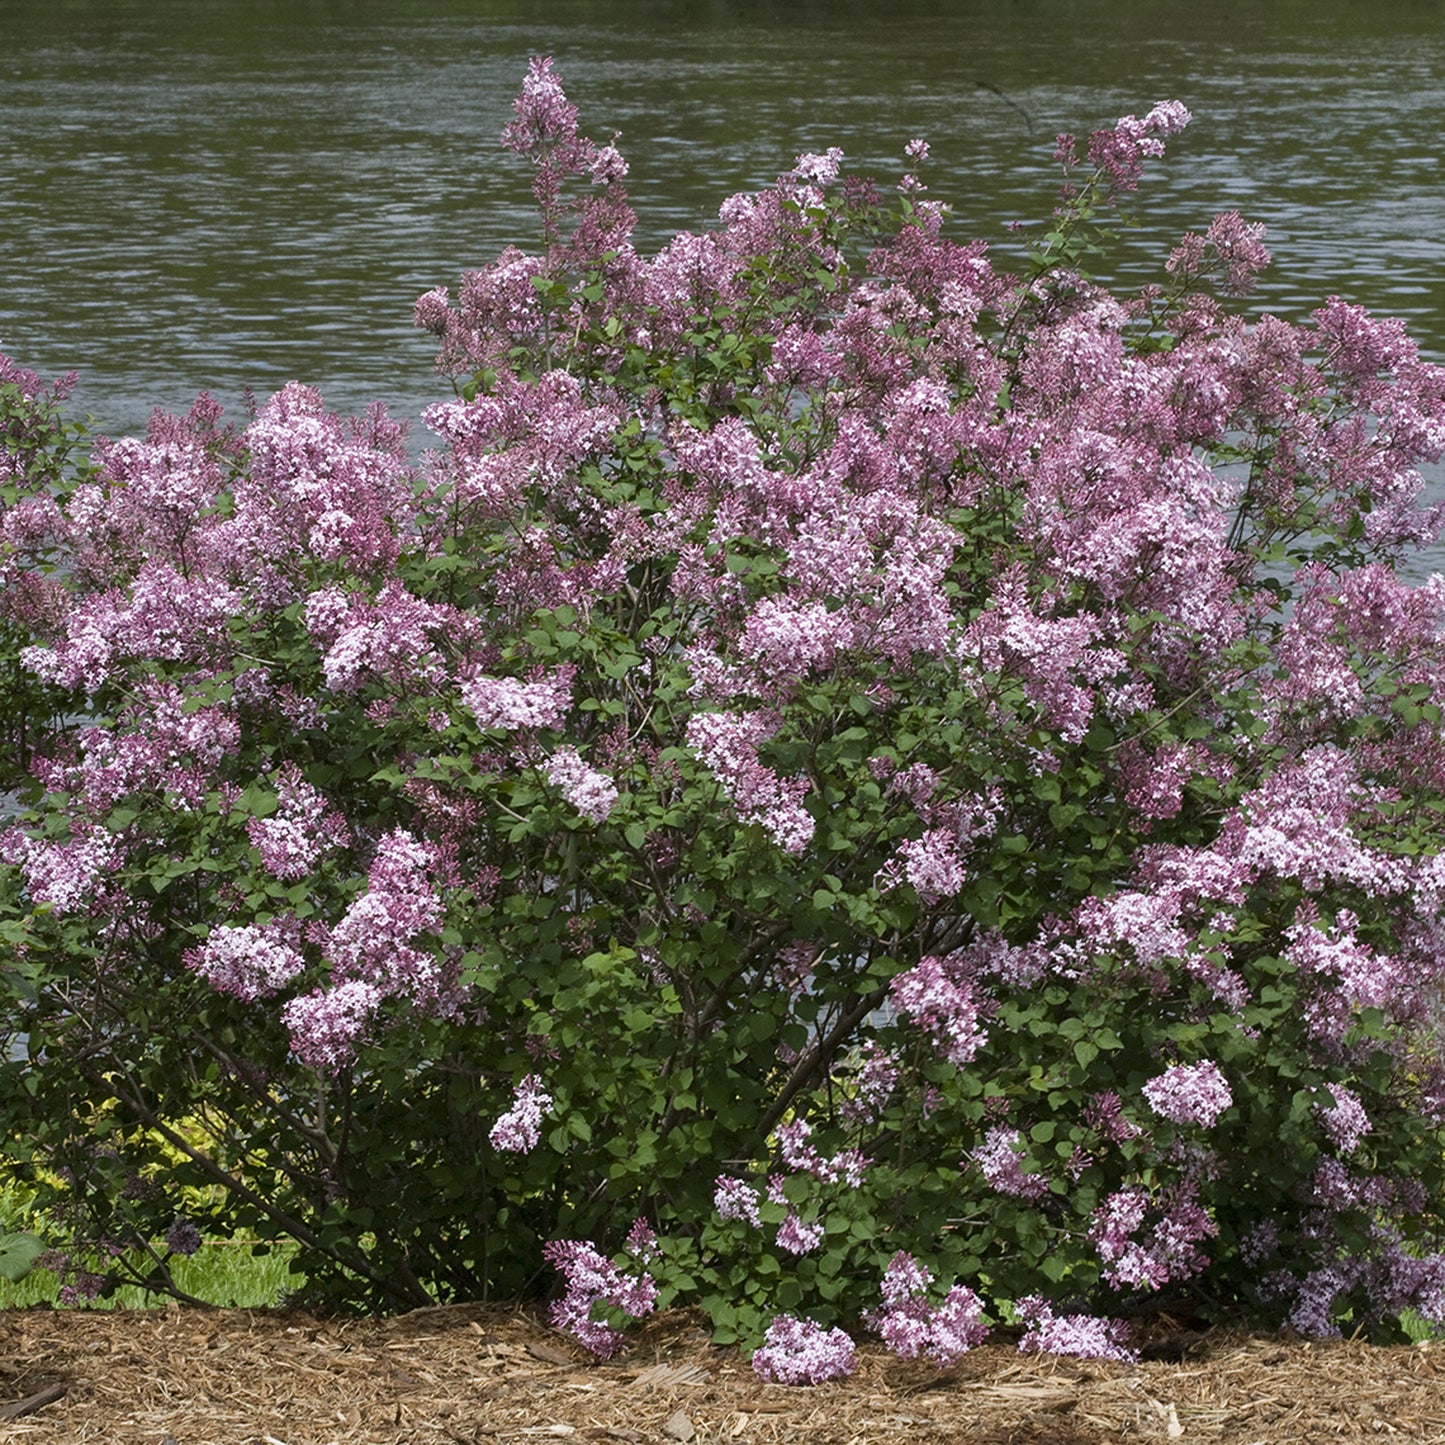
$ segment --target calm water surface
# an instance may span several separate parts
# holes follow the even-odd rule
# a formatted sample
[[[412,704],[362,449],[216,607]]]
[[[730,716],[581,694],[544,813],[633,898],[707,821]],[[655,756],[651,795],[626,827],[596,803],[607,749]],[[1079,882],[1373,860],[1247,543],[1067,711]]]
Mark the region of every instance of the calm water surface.
[[[295,376],[316,384],[343,411],[380,398],[408,417],[447,391],[408,317],[416,295],[532,235],[525,168],[496,144],[529,54],[552,53],[593,137],[620,132],[645,250],[680,228],[704,226],[727,193],[767,183],[799,152],[841,144],[856,167],[892,179],[908,137],[931,139],[933,192],[954,204],[958,229],[1007,244],[1006,222],[1046,217],[1056,177],[1049,155],[1058,130],[1083,131],[1177,95],[1198,117],[1140,196],[1142,221],[1119,256],[1116,275],[1148,280],[1176,235],[1230,206],[1267,223],[1277,265],[1253,304],[1298,318],[1332,291],[1407,319],[1428,353],[1445,361],[1445,198],[1438,153],[1445,130],[1445,6],[1438,0],[1189,0],[899,0],[886,4],[499,0],[283,0],[0,0],[0,339],[14,357],[40,372],[80,369],[79,407],[108,433],[142,428],[151,406],[183,407],[204,386],[233,407],[247,386],[264,395]]]

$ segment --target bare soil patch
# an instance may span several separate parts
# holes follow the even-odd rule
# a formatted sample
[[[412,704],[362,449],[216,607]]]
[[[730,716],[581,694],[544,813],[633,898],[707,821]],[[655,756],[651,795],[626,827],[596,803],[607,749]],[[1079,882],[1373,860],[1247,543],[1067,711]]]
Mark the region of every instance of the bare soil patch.
[[[712,1346],[696,1318],[678,1312],[648,1323],[626,1356],[596,1364],[532,1312],[466,1304],[386,1319],[327,1319],[300,1312],[235,1311],[63,1312],[42,1308],[0,1314],[0,1440],[145,1445],[485,1445],[555,1441],[677,1445],[968,1441],[975,1445],[1089,1445],[1130,1439],[1264,1445],[1394,1439],[1445,1442],[1445,1345],[1380,1349],[1349,1342],[1321,1344],[1233,1332],[1160,1334],[1148,1348],[1157,1358],[1132,1366],[1020,1355],[1005,1344],[980,1348],[944,1373],[864,1345],[856,1374],[846,1381],[806,1389],[763,1384],[736,1350]]]

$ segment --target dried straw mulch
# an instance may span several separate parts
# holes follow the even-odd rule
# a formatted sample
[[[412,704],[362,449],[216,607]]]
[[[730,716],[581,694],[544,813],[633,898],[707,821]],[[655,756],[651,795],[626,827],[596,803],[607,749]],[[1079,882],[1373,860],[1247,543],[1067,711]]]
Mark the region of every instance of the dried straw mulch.
[[[1319,1344],[1222,1332],[1157,1339],[1150,1353],[1171,1357],[1129,1366],[1021,1356],[1006,1345],[979,1348],[945,1373],[865,1346],[850,1380],[809,1389],[763,1385],[735,1350],[714,1348],[690,1316],[674,1314],[648,1324],[627,1356],[597,1365],[527,1312],[461,1305],[388,1319],[324,1319],[301,1313],[249,1311],[65,1312],[37,1309],[0,1314],[0,1441],[101,1442],[113,1445],[545,1445],[549,1441],[677,1445],[968,1441],[976,1445],[1088,1445],[1125,1439],[1275,1445],[1390,1439],[1445,1442],[1445,1345],[1376,1350],[1356,1343]]]

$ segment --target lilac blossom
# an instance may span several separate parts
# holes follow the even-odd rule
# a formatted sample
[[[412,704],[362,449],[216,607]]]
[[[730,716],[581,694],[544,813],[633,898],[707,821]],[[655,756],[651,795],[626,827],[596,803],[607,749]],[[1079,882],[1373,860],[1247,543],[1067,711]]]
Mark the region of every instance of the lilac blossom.
[[[625,1251],[634,1259],[645,1266],[654,1263],[662,1259],[662,1252],[655,1232],[644,1218],[639,1217],[633,1224],[625,1240]]]
[[[1144,170],[1144,161],[1164,155],[1163,139],[1179,133],[1191,122],[1190,112],[1177,100],[1157,103],[1141,121],[1131,114],[1121,118],[1112,129],[1096,131],[1091,138],[1088,153],[1090,162],[1107,178],[1112,192],[1127,192],[1136,189]]]
[[[295,946],[299,930],[291,922],[279,920],[267,924],[223,925],[212,930],[204,944],[188,953],[186,962],[219,992],[231,995],[245,1002],[253,1002],[282,991],[306,970],[305,960]]]
[[[1345,1087],[1331,1083],[1326,1086],[1331,1099],[1329,1104],[1317,1104],[1316,1113],[1335,1147],[1342,1153],[1348,1154],[1356,1149],[1364,1135],[1372,1130],[1372,1124],[1358,1096]]]
[[[815,1322],[790,1315],[778,1315],[769,1326],[762,1346],[753,1355],[752,1366],[763,1380],[786,1385],[812,1385],[843,1377],[853,1372],[855,1356],[854,1341],[840,1328],[825,1329]]]
[[[956,837],[947,829],[929,829],[918,838],[900,843],[895,856],[877,876],[879,889],[885,891],[904,880],[912,887],[925,907],[931,907],[944,899],[956,896],[967,882],[968,873],[959,851]]]
[[[825,1227],[822,1219],[804,1221],[794,1210],[789,1210],[777,1231],[776,1242],[779,1249],[796,1256],[808,1254],[817,1247],[823,1238]]]
[[[755,1228],[761,1228],[760,1203],[757,1190],[745,1180],[723,1175],[719,1175],[715,1183],[714,1206],[720,1221],[742,1220]]]
[[[428,604],[408,592],[399,582],[387,582],[373,605],[351,605],[338,633],[322,660],[322,671],[328,688],[335,692],[352,692],[370,682],[384,682],[405,690],[436,684],[444,674],[444,666],[431,636],[454,622],[448,609]]]
[[[1154,1114],[1180,1125],[1196,1124],[1206,1128],[1212,1127],[1233,1102],[1228,1084],[1218,1066],[1210,1060],[1195,1064],[1175,1065],[1144,1084],[1143,1093]]]
[[[982,1022],[984,997],[971,981],[953,977],[947,963],[934,957],[924,957],[917,966],[895,977],[890,989],[893,1002],[901,1013],[912,1020],[932,1037],[942,1056],[959,1068],[971,1062],[988,1037]]]
[[[96,904],[105,893],[105,880],[122,861],[124,850],[120,839],[93,824],[81,824],[73,828],[69,842],[47,843],[32,839],[19,828],[9,829],[0,839],[6,860],[18,863],[32,904],[49,906],[57,914],[70,913]]]
[[[559,748],[550,756],[544,766],[547,779],[561,791],[564,797],[578,812],[595,824],[606,820],[619,795],[616,785],[609,777],[585,764],[575,748]]]
[[[423,1000],[435,999],[441,985],[438,959],[425,941],[440,925],[444,907],[432,877],[440,861],[436,845],[422,841],[406,830],[396,829],[380,842],[368,875],[368,889],[353,901],[329,935],[324,952],[340,978],[365,980],[386,992]]]
[[[282,1009],[282,1021],[290,1032],[292,1050],[303,1063],[323,1073],[335,1073],[352,1061],[362,1038],[382,1002],[382,992],[372,984],[359,980],[351,980],[292,999]]]
[[[1022,1134],[1018,1129],[1005,1126],[993,1126],[986,1132],[984,1141],[970,1150],[968,1156],[990,1186],[996,1191],[1037,1203],[1048,1191],[1049,1183],[1046,1175],[1026,1172],[1023,1166],[1025,1147]]]
[[[65,637],[54,648],[34,646],[21,649],[21,663],[43,681],[93,694],[129,660],[148,658],[205,665],[225,661],[229,640],[229,621],[241,602],[236,592],[221,580],[205,576],[186,577],[166,560],[145,561],[135,576],[128,596],[116,588],[84,600],[65,620]]]
[[[1122,1101],[1115,1091],[1101,1091],[1091,1096],[1084,1110],[1083,1119],[1086,1125],[1114,1144],[1121,1144],[1137,1137],[1143,1131],[1124,1115]]]
[[[986,1338],[989,1329],[982,1321],[982,1301],[969,1289],[955,1284],[939,1305],[929,1305],[928,1296],[934,1275],[907,1252],[900,1251],[890,1262],[882,1282],[883,1308],[867,1316],[867,1321],[893,1352],[908,1360],[924,1354],[943,1369]]]
[[[553,1103],[552,1096],[543,1088],[541,1078],[530,1073],[516,1086],[511,1107],[497,1119],[489,1132],[490,1142],[498,1152],[530,1153],[539,1143],[542,1122]]]
[[[522,728],[559,727],[571,703],[571,671],[561,668],[549,676],[526,681],[509,678],[476,676],[461,685],[462,702],[482,727],[512,731]]]
[[[804,1172],[823,1182],[831,1183],[844,1182],[854,1189],[860,1186],[869,1161],[856,1150],[844,1150],[830,1157],[822,1157],[810,1142],[813,1128],[804,1120],[795,1120],[779,1126],[777,1133],[780,1151],[784,1164],[794,1172]]]
[[[614,1356],[624,1343],[623,1332],[597,1317],[600,1310],[612,1310],[638,1319],[654,1310],[659,1288],[647,1272],[627,1275],[583,1241],[554,1241],[544,1246],[543,1255],[564,1277],[567,1286],[564,1295],[550,1306],[549,1316],[555,1328],[572,1335],[599,1360]]]
[[[898,1058],[874,1041],[868,1041],[862,1047],[856,1070],[849,1083],[852,1093],[838,1106],[843,1117],[851,1121],[870,1123],[877,1121],[897,1088],[902,1076]]]
[[[166,1248],[172,1253],[183,1256],[193,1256],[200,1248],[203,1242],[200,1230],[192,1220],[178,1216],[167,1231],[165,1237]]]
[[[1056,1315],[1050,1305],[1040,1296],[1029,1296],[1018,1301],[1016,1307],[1026,1330],[1019,1344],[1020,1353],[1045,1353],[1131,1363],[1138,1360],[1138,1352],[1129,1345],[1129,1329],[1124,1321],[1080,1314]]]
[[[328,806],[323,795],[306,781],[294,764],[286,764],[277,781],[277,810],[266,817],[253,817],[246,822],[247,835],[259,853],[262,865],[271,875],[284,880],[294,880],[308,875],[325,854],[346,843],[349,833],[343,815]]]
[[[756,714],[742,715],[717,712],[692,714],[687,726],[687,739],[729,796],[743,822],[760,824],[786,853],[801,854],[811,839],[814,822],[800,800],[810,786],[805,779],[785,781],[758,761],[757,751],[774,730],[769,718]]]
[[[1217,1235],[1215,1223],[1195,1201],[1192,1189],[1184,1188],[1160,1206],[1142,1189],[1129,1187],[1107,1196],[1096,1211],[1088,1236],[1099,1254],[1105,1282],[1114,1288],[1153,1291],[1203,1271],[1210,1261],[1197,1247],[1199,1241]]]

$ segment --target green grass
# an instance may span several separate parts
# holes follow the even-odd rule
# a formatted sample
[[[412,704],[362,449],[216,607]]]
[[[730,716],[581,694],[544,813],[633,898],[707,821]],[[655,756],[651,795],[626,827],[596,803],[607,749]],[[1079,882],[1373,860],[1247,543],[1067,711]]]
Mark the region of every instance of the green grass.
[[[176,1283],[182,1290],[208,1303],[224,1307],[256,1308],[273,1306],[281,1302],[283,1295],[304,1283],[303,1277],[289,1272],[288,1265],[295,1252],[294,1247],[276,1246],[267,1255],[253,1256],[250,1241],[216,1241],[204,1243],[193,1257],[172,1259],[170,1264]],[[0,1278],[0,1309],[22,1308],[39,1304],[56,1304],[61,1281],[48,1269],[34,1269],[25,1279],[13,1284]],[[154,1308],[164,1304],[167,1297],[132,1286],[119,1286],[111,1298],[66,1307],[100,1309],[121,1307]]]

